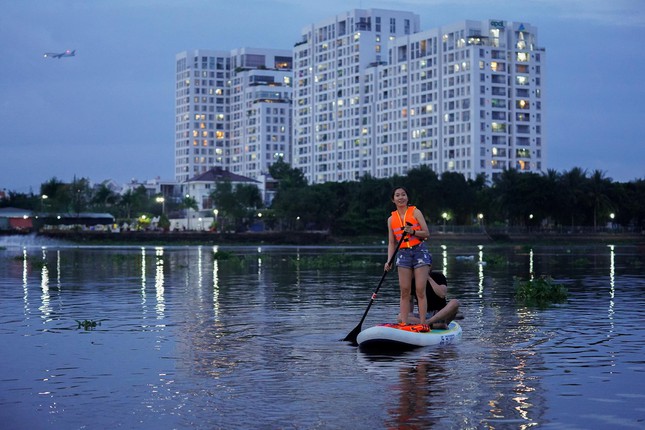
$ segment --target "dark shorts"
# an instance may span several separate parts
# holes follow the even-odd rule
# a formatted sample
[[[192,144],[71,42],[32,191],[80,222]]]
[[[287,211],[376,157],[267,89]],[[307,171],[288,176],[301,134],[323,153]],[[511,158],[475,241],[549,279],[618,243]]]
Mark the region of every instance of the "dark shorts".
[[[431,254],[427,248],[425,241],[416,246],[411,248],[401,248],[396,259],[396,266],[414,269],[419,267],[432,265],[432,258]]]

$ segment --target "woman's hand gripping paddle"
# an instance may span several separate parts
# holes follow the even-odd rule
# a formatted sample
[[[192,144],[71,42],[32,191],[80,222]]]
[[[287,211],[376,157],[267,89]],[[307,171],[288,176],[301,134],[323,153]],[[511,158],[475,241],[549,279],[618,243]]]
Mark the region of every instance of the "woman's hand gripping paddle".
[[[383,282],[388,272],[389,271],[385,270],[378,285],[376,289],[373,293],[370,301],[359,323],[343,340],[347,341],[352,343],[352,345],[357,346],[357,337],[361,330],[362,325],[367,315],[369,310],[372,305]],[[388,262],[390,269],[394,261],[396,255],[401,245],[405,238],[406,234],[404,231],[401,238],[399,241],[393,254]]]

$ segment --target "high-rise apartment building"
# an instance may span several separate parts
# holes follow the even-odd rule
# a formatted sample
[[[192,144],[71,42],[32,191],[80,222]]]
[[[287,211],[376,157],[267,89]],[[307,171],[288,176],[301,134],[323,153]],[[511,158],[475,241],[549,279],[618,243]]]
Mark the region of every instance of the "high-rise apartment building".
[[[489,179],[506,168],[535,172],[544,171],[545,150],[542,117],[542,81],[545,52],[538,44],[536,28],[526,23],[497,20],[463,22],[431,30],[419,31],[419,16],[408,12],[372,9],[349,11],[304,28],[301,39],[294,48],[294,124],[292,166],[302,170],[310,183],[355,180],[366,174],[376,177],[388,177],[425,164],[437,172],[460,172],[470,179],[483,172]]]
[[[242,48],[231,51],[193,50],[176,54],[175,179],[180,183],[216,167],[221,167],[236,174],[258,180],[263,184],[270,165],[280,157],[289,163],[290,157],[292,78],[292,52],[283,50]]]

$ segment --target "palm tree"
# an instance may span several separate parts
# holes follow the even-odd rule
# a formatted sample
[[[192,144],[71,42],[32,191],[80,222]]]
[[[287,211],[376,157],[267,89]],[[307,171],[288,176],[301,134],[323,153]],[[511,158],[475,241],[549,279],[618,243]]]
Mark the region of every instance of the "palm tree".
[[[94,194],[91,200],[91,205],[96,209],[104,211],[118,203],[119,195],[112,190],[104,184],[101,184]]]
[[[597,231],[597,219],[599,211],[611,209],[612,204],[609,195],[612,184],[611,178],[606,178],[604,172],[596,169],[592,174],[589,181],[589,193],[593,203],[593,221],[594,231]]]
[[[181,207],[185,209],[186,211],[187,227],[190,231],[189,217],[188,210],[191,209],[196,212],[199,208],[198,204],[195,198],[191,197],[190,195],[186,195],[182,200],[182,202]]]
[[[587,171],[577,167],[575,167],[568,172],[565,172],[561,177],[561,191],[563,195],[563,209],[569,214],[572,228],[575,224],[575,217],[585,212],[581,209],[585,202],[585,189],[587,185]],[[583,218],[581,215],[581,222]]]

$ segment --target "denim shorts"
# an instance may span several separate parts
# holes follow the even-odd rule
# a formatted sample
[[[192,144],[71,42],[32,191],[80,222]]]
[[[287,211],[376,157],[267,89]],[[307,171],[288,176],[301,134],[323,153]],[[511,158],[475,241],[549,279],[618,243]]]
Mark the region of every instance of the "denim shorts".
[[[411,248],[401,248],[396,259],[396,266],[409,268],[413,269],[427,265],[432,265],[432,257],[424,241],[418,245]]]

